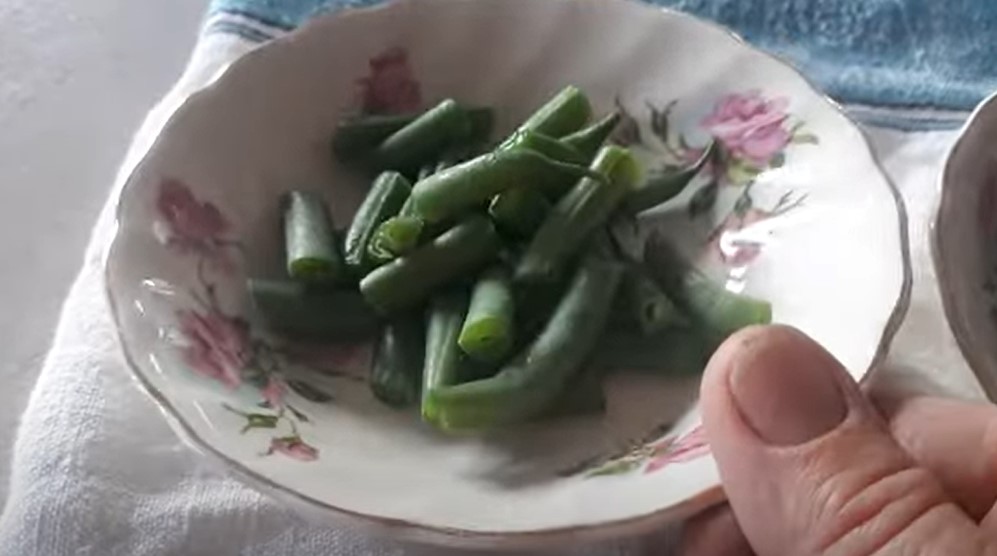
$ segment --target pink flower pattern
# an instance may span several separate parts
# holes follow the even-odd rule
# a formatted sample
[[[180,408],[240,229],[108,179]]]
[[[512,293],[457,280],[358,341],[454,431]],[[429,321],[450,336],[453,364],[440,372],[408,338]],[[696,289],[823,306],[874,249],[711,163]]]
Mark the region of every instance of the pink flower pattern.
[[[743,160],[760,169],[767,167],[777,155],[783,151],[792,139],[792,133],[784,127],[788,117],[787,110],[790,101],[785,96],[766,100],[758,89],[741,94],[735,93],[723,97],[716,105],[713,112],[703,119],[702,127],[722,144],[728,153],[734,157]]]
[[[709,455],[710,451],[705,432],[700,424],[678,437],[673,435],[638,447],[625,454],[585,470],[585,477],[613,476],[632,473],[641,470],[643,474],[654,473],[672,464],[689,462]]]
[[[176,312],[178,332],[184,340],[179,348],[182,359],[194,373],[216,381],[233,390],[245,385],[256,387],[263,402],[259,404],[266,412],[240,410],[227,404],[222,405],[244,419],[243,433],[259,429],[290,428],[290,436],[273,436],[266,454],[280,453],[302,461],[312,461],[318,458],[318,450],[304,441],[298,431],[298,423],[309,423],[308,417],[298,409],[288,404],[285,397],[290,387],[283,377],[280,367],[283,355],[265,340],[253,338],[249,322],[240,317],[227,315],[221,308],[209,270],[213,268],[228,272],[234,269],[226,251],[242,252],[240,242],[223,237],[230,225],[219,209],[210,202],[200,202],[186,185],[174,178],[161,182],[155,206],[161,220],[154,230],[170,250],[181,255],[196,257],[198,288],[191,288],[191,296],[199,303],[197,308],[181,309]],[[298,390],[314,391],[313,387],[299,380]],[[328,401],[311,394],[306,400],[316,403]]]
[[[402,48],[394,47],[369,60],[370,75],[358,80],[363,112],[369,114],[393,114],[418,111],[422,103],[420,86],[409,64],[408,52]]]
[[[314,461],[318,459],[319,451],[318,449],[306,443],[297,434],[292,436],[273,438],[267,454],[277,453],[281,453],[294,459],[305,462]]]
[[[213,310],[203,314],[195,310],[178,310],[178,319],[181,332],[189,343],[183,350],[183,356],[186,363],[199,374],[218,381],[231,388],[237,388],[241,383],[241,373],[248,360],[249,327],[247,322],[239,318],[233,318]]]
[[[708,455],[710,451],[704,428],[700,425],[678,438],[668,438],[651,445],[654,454],[643,469],[645,474],[654,472],[661,469],[670,464],[688,462]]]
[[[209,202],[199,203],[187,185],[177,179],[167,179],[161,182],[156,205],[159,214],[168,228],[168,234],[165,238],[167,245],[175,248],[182,252],[195,252],[211,256],[218,248],[223,236],[229,229],[229,224],[217,207]]]

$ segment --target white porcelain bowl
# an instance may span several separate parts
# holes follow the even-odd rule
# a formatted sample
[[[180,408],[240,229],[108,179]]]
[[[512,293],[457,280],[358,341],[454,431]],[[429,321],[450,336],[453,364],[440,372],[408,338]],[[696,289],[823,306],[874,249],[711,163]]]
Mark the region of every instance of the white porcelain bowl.
[[[325,194],[339,223],[346,223],[366,185],[330,162],[328,142],[336,121],[358,110],[410,110],[447,97],[497,108],[499,133],[505,133],[563,85],[579,84],[601,113],[621,105],[630,116],[616,139],[632,146],[653,169],[694,159],[712,136],[733,155],[666,208],[644,216],[641,229],[662,229],[731,287],[772,301],[775,321],[797,326],[818,340],[860,378],[884,353],[906,307],[910,283],[902,202],[877,165],[860,130],[794,70],[741,42],[729,32],[686,15],[616,0],[406,0],[325,17],[240,59],[210,88],[191,97],[172,119],[124,188],[118,209],[119,230],[107,257],[108,290],[125,354],[135,374],[193,446],[224,460],[236,474],[304,510],[424,541],[470,546],[520,546],[638,533],[691,514],[723,498],[695,407],[698,377],[672,378],[620,374],[610,382],[607,415],[543,423],[484,438],[444,436],[419,423],[416,415],[383,408],[371,398],[364,383],[369,347],[303,350],[276,344],[245,319],[244,277],[277,272],[280,253],[276,199],[287,188],[310,188]]]

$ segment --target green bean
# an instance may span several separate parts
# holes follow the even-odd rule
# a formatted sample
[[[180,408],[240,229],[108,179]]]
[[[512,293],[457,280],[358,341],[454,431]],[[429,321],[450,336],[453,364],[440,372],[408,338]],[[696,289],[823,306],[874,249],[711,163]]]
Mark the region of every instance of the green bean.
[[[378,228],[385,221],[399,212],[410,196],[411,186],[403,176],[395,172],[385,172],[375,180],[365,199],[359,208],[346,234],[344,242],[345,262],[355,275],[362,276],[376,265],[368,250]]]
[[[284,196],[284,227],[285,233],[286,267],[289,276],[296,279],[318,283],[332,283],[343,278],[345,267],[326,205],[319,195],[311,192],[291,191]]]
[[[357,117],[345,120],[338,124],[332,140],[332,149],[335,156],[343,162],[350,164],[355,163],[374,149],[390,136],[415,120],[418,114],[405,114],[403,115],[377,115]]]
[[[728,291],[722,285],[715,282],[698,270],[681,255],[678,250],[660,235],[652,235],[644,246],[644,266],[648,273],[662,288],[667,295],[692,319],[693,323],[723,339],[737,331],[750,325],[771,323],[772,307],[768,302]]]
[[[381,264],[391,261],[414,250],[419,244],[435,237],[446,230],[446,222],[441,222],[430,225],[421,217],[415,214],[411,196],[409,196],[397,215],[384,221],[378,228],[370,245],[370,255]],[[435,164],[424,166],[420,173],[420,181],[455,164],[462,155],[451,149]]]
[[[588,127],[561,138],[562,143],[573,148],[589,160],[595,157],[598,152],[616,128],[622,118],[620,111],[615,111]]]
[[[702,373],[713,352],[720,344],[713,334],[695,328],[672,328],[661,333],[649,336],[639,334],[618,332],[605,334],[599,340],[590,364],[595,369],[602,371],[628,371],[671,376],[687,376]]]
[[[514,133],[500,148],[504,150],[532,150],[559,162],[588,166],[593,156],[585,156],[575,148],[558,139],[527,129],[523,129]]]
[[[454,218],[483,205],[497,194],[517,185],[531,183],[541,184],[559,180],[567,175],[572,177],[593,176],[604,179],[601,175],[582,166],[562,163],[531,150],[499,150],[454,166],[417,183],[413,189],[413,207],[415,212],[432,224]]]
[[[589,258],[580,265],[563,297],[541,333],[527,348],[491,378],[452,386],[434,388],[426,394],[424,407],[428,407],[436,425],[444,430],[487,429],[528,420],[544,412],[563,392],[566,384],[581,366],[602,332],[622,274],[622,267],[611,262]]]
[[[333,340],[354,340],[368,337],[377,330],[377,316],[356,291],[319,288],[288,280],[249,279],[247,285],[255,312],[266,327],[276,332],[301,339],[326,341]]]
[[[672,172],[653,176],[642,186],[635,189],[629,193],[623,202],[623,209],[626,213],[635,214],[662,204],[678,196],[714,156],[715,144],[711,143],[698,160],[688,167]]]
[[[474,359],[487,362],[493,362],[501,360],[513,345],[514,333],[514,307],[509,273],[503,266],[495,266],[484,272],[479,278],[473,289],[470,306],[459,337],[458,342],[464,353]]]
[[[532,240],[516,269],[516,280],[531,282],[551,280],[594,230],[602,226],[639,177],[640,170],[636,161],[627,149],[610,146],[602,149],[591,166],[592,170],[605,176],[606,180],[583,179],[555,205]]]
[[[686,324],[688,322],[675,304],[665,293],[658,284],[639,269],[631,269],[624,281],[620,297],[628,321],[636,325],[637,329],[644,335],[649,336],[657,334],[669,327]]]
[[[495,258],[500,246],[499,239],[490,220],[482,215],[472,215],[456,226],[408,255],[394,260],[376,269],[361,280],[360,289],[367,301],[380,312],[389,313],[417,306],[429,297],[436,288],[461,279]]]
[[[544,195],[532,187],[517,187],[505,191],[495,196],[489,206],[489,214],[500,230],[509,235],[520,238],[529,238],[538,230],[551,208],[550,203]]]
[[[489,378],[495,375],[498,371],[503,361],[482,361],[473,359],[461,350],[459,348],[460,354],[459,368],[457,374],[458,378],[457,383],[462,383]]]
[[[395,216],[385,221],[379,226],[369,247],[371,256],[380,262],[387,262],[412,251],[417,247],[425,226],[424,220],[417,216]]]
[[[514,283],[514,303],[517,308],[516,315],[516,326],[519,343],[516,348],[522,348],[540,332],[553,313],[565,292],[572,276],[568,273],[560,279],[552,282],[530,283]]]
[[[338,124],[332,140],[332,148],[334,155],[344,163],[355,164],[363,160],[389,137],[417,119],[421,114],[403,114],[401,115],[374,115],[355,117],[344,120]],[[473,144],[485,142],[490,134],[493,126],[494,112],[491,108],[481,107],[465,108],[470,125],[470,135],[466,140]]]
[[[501,150],[518,150],[533,151],[557,162],[583,167],[587,167],[593,157],[584,155],[572,147],[555,138],[527,129],[518,130],[505,144],[500,147]],[[558,200],[577,180],[577,176],[570,174],[562,174],[562,175],[545,179],[537,183],[529,183],[533,187],[539,189],[551,200]]]
[[[391,135],[373,152],[374,163],[377,168],[404,172],[417,172],[419,167],[438,157],[449,145],[465,140],[471,130],[471,124],[466,112],[453,99],[447,99],[418,117],[417,119]]]
[[[458,339],[468,306],[468,297],[463,290],[455,290],[436,295],[431,301],[428,308],[427,329],[423,370],[422,409],[423,418],[431,422],[435,417],[426,402],[426,393],[433,389],[458,383],[460,379],[462,353],[458,345]]]
[[[575,132],[584,126],[591,116],[591,106],[586,96],[578,87],[568,86],[562,90],[526,120],[519,128],[538,132],[554,137],[560,137]]]
[[[376,398],[393,407],[403,407],[417,402],[420,398],[425,344],[424,321],[420,312],[391,319],[383,328],[380,341],[377,347],[371,371],[370,387]]]

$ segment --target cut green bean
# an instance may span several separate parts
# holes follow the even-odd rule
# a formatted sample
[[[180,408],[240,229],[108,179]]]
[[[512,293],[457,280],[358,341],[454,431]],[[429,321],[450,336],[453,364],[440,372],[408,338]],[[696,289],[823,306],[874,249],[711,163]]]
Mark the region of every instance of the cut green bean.
[[[422,312],[391,319],[384,327],[376,350],[371,372],[370,386],[373,393],[379,400],[393,407],[404,407],[418,402],[420,398],[425,344],[424,321]]]
[[[458,339],[468,307],[468,297],[465,292],[458,290],[439,294],[431,300],[428,310],[424,363],[423,368],[422,409],[424,418],[431,420],[426,403],[426,393],[436,388],[457,384],[460,379],[462,354],[458,344]]]
[[[406,256],[394,260],[376,269],[361,280],[360,289],[367,301],[381,313],[392,313],[403,309],[416,307],[428,298],[437,288],[466,277],[470,273],[494,259],[500,246],[500,242],[491,220],[481,215],[472,215],[458,225]]]
[[[622,274],[620,265],[589,257],[579,266],[564,296],[542,331],[527,348],[491,378],[457,385],[431,389],[426,395],[424,406],[432,421],[443,430],[489,429],[532,419],[547,410],[562,393],[566,384],[579,369],[602,332]]]
[[[551,204],[543,194],[531,187],[517,187],[505,191],[495,196],[489,206],[489,213],[499,230],[508,235],[519,238],[531,238],[540,227],[551,208]]]
[[[529,150],[502,150],[486,154],[447,169],[417,183],[413,189],[413,207],[415,212],[432,224],[454,218],[474,209],[484,206],[495,195],[513,187],[524,184],[537,184],[540,188],[545,183],[561,181],[566,176],[577,178],[587,176],[605,180],[603,176],[584,167],[555,161],[539,153]]]
[[[538,132],[553,137],[561,137],[581,129],[588,121],[591,116],[591,106],[585,94],[576,86],[567,86],[527,119],[519,128]]]
[[[619,111],[615,111],[588,127],[561,138],[564,144],[574,149],[589,160],[594,158],[621,121],[622,115]]]
[[[555,205],[534,237],[516,269],[516,279],[528,282],[552,280],[567,261],[578,249],[593,231],[602,226],[626,194],[639,179],[640,170],[637,162],[627,150],[619,147],[609,146],[602,149],[591,166],[592,170],[605,176],[606,180],[583,179]]]
[[[590,163],[592,156],[585,156],[575,148],[558,139],[530,130],[518,130],[501,148],[505,150],[532,150],[559,162],[586,166]]]
[[[516,315],[516,326],[518,333],[517,352],[528,344],[542,329],[553,313],[563,296],[571,277],[567,275],[561,279],[552,282],[532,283],[514,283],[514,301],[517,308]]]
[[[390,136],[415,120],[419,114],[405,114],[401,115],[381,115],[363,116],[344,120],[338,124],[332,140],[332,147],[334,155],[341,161],[348,164],[354,164],[378,147],[382,142]]]
[[[314,283],[332,283],[344,277],[345,266],[325,203],[319,195],[311,192],[293,191],[286,194],[284,201],[285,206],[284,217],[286,264],[288,275],[293,278]]]
[[[417,216],[395,216],[383,222],[378,228],[370,245],[371,256],[380,261],[386,262],[410,252],[417,247],[425,226],[424,220]]]
[[[486,362],[495,362],[501,360],[513,345],[514,335],[514,307],[509,272],[503,266],[496,266],[484,272],[479,278],[473,289],[470,306],[460,334],[458,342],[462,350],[473,359]]]
[[[639,269],[631,269],[624,281],[620,297],[624,310],[628,317],[628,321],[634,324],[643,335],[648,336],[657,334],[670,327],[688,324],[688,320],[684,316],[679,309],[656,282]]]
[[[368,251],[371,242],[382,223],[399,212],[410,196],[411,186],[403,176],[395,172],[385,172],[375,180],[365,199],[359,208],[346,234],[344,242],[345,262],[355,275],[362,276],[376,265]]]
[[[516,132],[501,148],[505,150],[523,150],[536,152],[552,160],[562,163],[583,167],[587,167],[591,161],[592,156],[586,156],[559,140],[535,131],[524,129]],[[553,176],[538,183],[531,182],[529,186],[541,190],[550,200],[557,200],[567,192],[577,180],[576,176],[569,174],[563,174],[555,178]]]
[[[712,334],[694,328],[671,328],[659,334],[648,336],[633,333],[611,332],[600,338],[590,363],[592,368],[602,371],[638,372],[666,376],[688,376],[702,373],[713,352],[720,343]]]
[[[648,179],[646,183],[630,192],[623,202],[623,209],[626,213],[635,214],[660,205],[679,195],[714,156],[714,143],[711,143],[696,162],[686,168],[663,174],[655,175]]]
[[[718,336],[722,339],[747,326],[770,323],[772,318],[772,308],[770,303],[726,290],[722,285],[715,282],[698,270],[681,255],[678,250],[660,235],[652,235],[644,247],[644,266],[649,274],[696,325]]]
[[[310,286],[290,280],[249,279],[247,286],[255,312],[266,327],[277,333],[308,340],[327,341],[347,340],[351,341],[368,337],[376,331],[378,323],[375,313],[358,293],[352,290],[335,290]]]
[[[419,113],[394,115],[368,115],[349,118],[340,122],[337,126],[333,136],[332,145],[334,154],[343,162],[354,163],[364,158],[389,137],[417,119],[420,115]],[[470,125],[469,143],[481,143],[486,142],[491,133],[494,123],[494,110],[486,107],[471,107],[465,109]]]
[[[466,111],[451,99],[447,99],[418,117],[417,119],[391,135],[373,152],[375,166],[383,170],[395,170],[405,173],[416,173],[419,167],[434,160],[449,146],[455,143],[466,140],[471,130],[471,124]]]

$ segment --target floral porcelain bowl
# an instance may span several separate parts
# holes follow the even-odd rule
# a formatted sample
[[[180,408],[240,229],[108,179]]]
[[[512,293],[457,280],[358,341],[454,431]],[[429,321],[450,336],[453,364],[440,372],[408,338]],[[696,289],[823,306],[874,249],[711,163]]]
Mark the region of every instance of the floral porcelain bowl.
[[[791,68],[750,47],[726,31],[684,15],[617,0],[406,0],[327,16],[236,61],[214,85],[195,95],[175,114],[121,193],[117,233],[106,259],[108,292],[124,352],[134,373],[192,445],[223,460],[238,476],[306,511],[417,540],[463,546],[525,546],[639,533],[694,513],[723,498],[695,406],[698,376],[616,373],[608,383],[606,415],[541,423],[484,437],[447,437],[421,424],[414,413],[393,411],[374,402],[365,384],[370,346],[320,347],[288,344],[269,337],[247,317],[244,277],[275,274],[282,265],[276,199],[289,188],[308,188],[324,193],[339,224],[346,223],[367,186],[331,161],[328,146],[335,123],[349,113],[411,112],[446,97],[496,108],[498,133],[503,134],[566,83],[586,90],[599,113],[618,107],[627,115],[614,140],[636,150],[652,174],[696,160],[712,139],[728,153],[699,176],[682,196],[641,216],[637,241],[652,230],[669,235],[729,288],[772,301],[775,321],[795,325],[817,339],[859,378],[881,359],[905,309],[910,284],[903,207],[856,126]]]
[[[941,197],[933,225],[933,254],[944,306],[950,326],[963,353],[990,399],[997,401],[997,275],[997,191],[997,94],[981,103],[969,120],[948,156],[941,179]]]

